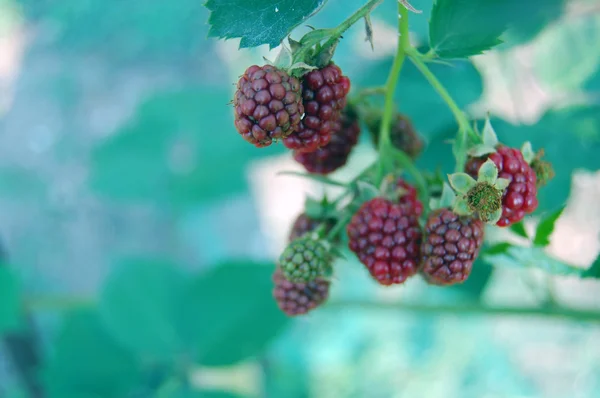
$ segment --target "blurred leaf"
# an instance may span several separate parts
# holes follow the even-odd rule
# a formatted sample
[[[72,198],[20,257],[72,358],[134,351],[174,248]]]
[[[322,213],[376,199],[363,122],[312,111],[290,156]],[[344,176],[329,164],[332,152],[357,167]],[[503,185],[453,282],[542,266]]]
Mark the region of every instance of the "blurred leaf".
[[[217,0],[209,0],[204,4],[211,12],[209,20],[210,27],[209,36],[226,39],[241,38],[240,48],[256,47],[263,44],[269,44],[270,48],[277,47],[284,38],[297,26],[301,23],[317,9],[324,4],[325,0],[255,0],[251,2],[244,0],[229,0],[224,2]]]
[[[550,274],[557,275],[566,275],[581,276],[585,270],[580,268],[569,265],[548,255],[542,248],[532,247],[510,246],[504,253],[496,254],[488,254],[483,256],[484,260],[488,262],[495,267],[518,268],[538,268]]]
[[[135,202],[141,200],[178,207],[189,206],[244,190],[246,186],[246,165],[251,159],[276,153],[282,148],[267,148],[257,149],[242,139],[234,128],[231,107],[228,103],[231,97],[229,92],[208,87],[195,87],[176,92],[162,93],[149,100],[140,107],[134,120],[130,125],[107,140],[93,151],[90,184],[93,190],[112,199]]]
[[[19,281],[12,269],[0,263],[0,334],[9,331],[16,331],[21,325],[21,307],[20,294],[21,294]]]
[[[600,255],[598,255],[598,256],[592,265],[586,270],[582,273],[582,277],[585,278],[593,278],[600,279]]]
[[[209,28],[203,23],[209,15],[201,0],[179,0],[175,2],[160,0],[128,1],[107,4],[106,0],[74,0],[54,1],[20,0],[18,4],[23,15],[27,20],[54,27],[54,32],[48,40],[54,45],[61,47],[70,53],[76,51],[87,51],[102,52],[105,57],[129,60],[140,63],[140,58],[151,56],[159,58],[161,63],[167,60],[179,63],[195,54],[205,54],[212,44],[205,37]]]
[[[600,159],[598,155],[600,148],[600,106],[582,106],[547,112],[539,122],[533,125],[520,125],[516,126],[498,119],[493,122],[501,142],[509,146],[520,148],[524,141],[530,141],[536,150],[544,149],[546,160],[552,163],[557,175],[538,191],[539,211],[553,210],[564,205],[568,197],[572,180],[572,175],[577,169],[600,170]]]
[[[403,66],[395,98],[398,103],[398,110],[402,113],[408,115],[416,129],[419,133],[431,140],[437,135],[446,132],[449,126],[455,126],[454,118],[447,105],[411,62],[406,62]],[[463,108],[479,99],[483,89],[481,76],[470,61],[456,61],[450,66],[432,63],[428,65],[430,69],[446,88],[458,105]],[[360,88],[384,85],[392,63],[391,58],[383,61],[367,64],[356,84]]]
[[[180,295],[184,284],[184,277],[178,270],[174,264],[157,260],[138,260],[123,260],[116,267],[105,283],[101,295],[99,311],[106,326],[116,339],[126,347],[142,355],[168,360],[183,349],[183,342],[175,326],[178,309],[181,305]]]
[[[506,32],[500,37],[504,42],[500,47],[504,49],[531,41],[548,25],[561,17],[565,7],[565,0],[530,0],[521,2],[521,7],[519,14],[526,17],[519,18],[513,21]]]
[[[510,247],[514,246],[507,242],[502,242],[493,245],[485,249],[484,255],[494,255],[506,253]]]
[[[481,296],[487,285],[492,275],[493,271],[492,267],[487,263],[478,258],[474,263],[471,274],[465,282],[454,287],[458,290],[462,291],[473,297],[477,298]]]
[[[500,36],[507,27],[506,9],[506,0],[436,0],[433,8],[429,27],[430,45],[435,52],[442,58],[460,58],[479,54],[501,43]]]
[[[241,395],[240,395],[224,391],[208,390],[196,390],[182,389],[166,396],[163,398],[245,398]]]
[[[228,262],[219,265],[192,280],[185,297],[186,304],[182,309],[182,328],[188,340],[193,342],[197,360],[201,365],[214,366],[228,365],[259,354],[284,326],[288,320],[279,310],[272,296],[272,282],[271,278],[274,268],[273,264],[259,264],[248,262]]]
[[[536,230],[535,237],[533,243],[537,246],[546,247],[550,242],[549,238],[554,230],[555,224],[564,211],[564,207],[562,207],[543,218],[538,225]]]
[[[589,15],[577,18],[568,18],[550,28],[541,35],[535,46],[535,59],[534,66],[536,74],[548,88],[558,90],[571,90],[580,88],[600,70],[600,47],[598,43],[600,39],[600,14],[590,14]]]
[[[68,313],[65,317],[54,346],[54,354],[46,366],[44,373],[44,383],[49,397],[54,398],[101,398],[119,398],[128,396],[137,383],[140,376],[140,368],[133,355],[116,343],[103,327],[97,313],[94,309],[85,309]]]
[[[0,196],[4,197],[24,199],[30,197],[39,197],[45,194],[45,186],[40,176],[22,168],[11,167],[0,168]]]
[[[512,232],[519,236],[524,238],[529,239],[528,233],[527,232],[522,221],[517,223],[513,224],[509,227]]]

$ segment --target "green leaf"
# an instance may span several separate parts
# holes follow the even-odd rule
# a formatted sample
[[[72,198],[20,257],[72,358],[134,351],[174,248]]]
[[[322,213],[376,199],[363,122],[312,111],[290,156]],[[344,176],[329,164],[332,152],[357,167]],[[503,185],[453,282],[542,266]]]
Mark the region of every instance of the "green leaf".
[[[554,210],[565,205],[571,186],[572,175],[577,169],[600,170],[600,160],[598,156],[600,149],[600,106],[583,106],[568,108],[557,111],[551,111],[544,115],[540,121],[534,125],[520,125],[516,126],[501,120],[495,120],[494,125],[501,141],[508,146],[519,148],[525,140],[531,141],[534,148],[544,150],[545,155],[544,159],[550,162],[557,172],[555,177],[545,186],[538,190],[539,211]]]
[[[561,17],[565,6],[565,0],[528,0],[525,2],[521,0],[521,9],[519,13],[520,17],[512,21],[511,25],[507,31],[503,34],[502,39],[505,42],[499,47],[504,50],[516,45],[522,44],[530,41],[535,38],[548,25]]]
[[[585,270],[569,265],[550,256],[542,248],[536,247],[531,247],[510,246],[505,252],[498,254],[487,254],[483,256],[484,260],[488,262],[495,267],[520,268],[538,268],[550,274],[556,275],[575,276],[582,276]]]
[[[136,385],[140,377],[140,365],[132,354],[117,343],[104,328],[96,311],[92,309],[85,309],[68,313],[65,317],[54,345],[54,354],[46,365],[43,373],[44,384],[49,396],[58,398],[71,397],[90,397],[117,398],[128,396]]]
[[[470,296],[478,298],[484,291],[492,275],[493,271],[492,267],[487,263],[478,258],[473,264],[471,274],[465,282],[456,286],[457,290],[465,292]]]
[[[409,117],[418,133],[422,135],[431,141],[435,136],[445,132],[452,125],[451,137],[456,134],[456,123],[454,117],[446,104],[411,62],[405,62],[401,72],[399,84],[395,94],[395,100],[399,103],[398,111]],[[451,66],[433,63],[427,65],[445,87],[460,108],[465,108],[479,99],[483,89],[481,76],[470,61],[454,61]],[[384,85],[392,63],[392,58],[383,61],[367,63],[359,73],[355,84],[358,89],[369,87]],[[433,171],[436,167],[438,161],[427,164]]]
[[[209,20],[210,27],[209,36],[226,39],[241,38],[240,48],[256,47],[267,43],[271,48],[276,47],[294,28],[300,24],[325,3],[325,0],[255,0],[251,1],[243,0],[209,0],[204,4],[211,12]]]
[[[542,219],[538,225],[536,231],[533,243],[537,246],[546,247],[550,242],[550,237],[554,229],[556,221],[558,220],[564,211],[565,207],[561,207],[561,208],[553,212]]]
[[[461,58],[479,54],[501,43],[500,37],[507,27],[508,20],[505,14],[505,0],[436,0],[432,11],[429,29],[431,47],[441,58]]]
[[[167,398],[244,398],[243,396],[238,394],[232,393],[226,391],[208,390],[193,390],[186,388],[182,388],[172,394],[169,394]]]
[[[527,232],[522,221],[517,223],[513,224],[509,227],[512,232],[521,237],[529,239],[529,237]]]
[[[209,87],[190,87],[179,91],[162,93],[155,96],[141,106],[130,124],[110,137],[93,150],[89,180],[92,190],[108,199],[137,203],[144,201],[164,206],[171,205],[177,208],[184,208],[224,197],[245,190],[247,185],[246,177],[247,165],[253,159],[278,153],[282,149],[275,147],[258,149],[243,140],[234,128],[231,107],[228,103],[231,99],[230,92]]]
[[[171,359],[183,350],[183,342],[175,325],[179,307],[183,304],[180,299],[185,280],[174,264],[161,260],[131,259],[119,261],[113,272],[108,278],[102,290],[99,309],[107,328],[121,344],[141,355],[167,360]]]
[[[472,188],[476,185],[476,181],[469,175],[465,173],[454,173],[447,176],[450,184],[455,191],[459,193],[465,194]]]
[[[593,278],[600,279],[600,255],[599,255],[591,266],[586,270],[582,273],[582,277],[585,278]]]
[[[232,261],[218,265],[212,269],[194,278],[191,282],[185,294],[185,305],[181,309],[181,329],[184,333],[188,342],[193,346],[196,360],[202,365],[213,366],[229,365],[261,353],[285,325],[288,320],[278,308],[272,296],[272,274],[274,270],[273,264],[262,264]]]
[[[21,326],[21,316],[20,285],[18,278],[10,268],[4,264],[0,264],[0,334],[9,331],[15,331]]]
[[[600,68],[600,48],[597,44],[600,40],[600,15],[592,13],[588,15],[576,18],[567,18],[560,23],[553,26],[543,33],[536,42],[534,49],[534,70],[536,74],[546,87],[558,91],[578,89],[591,79],[592,79]]]

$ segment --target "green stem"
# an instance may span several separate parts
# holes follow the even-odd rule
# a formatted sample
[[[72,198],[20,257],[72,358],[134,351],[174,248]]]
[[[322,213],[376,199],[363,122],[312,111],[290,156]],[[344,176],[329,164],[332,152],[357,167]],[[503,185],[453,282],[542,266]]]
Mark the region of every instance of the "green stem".
[[[333,241],[337,235],[350,221],[352,217],[352,214],[348,214],[339,219],[335,226],[333,227],[327,235],[326,239],[330,241]]]
[[[334,30],[334,32],[324,44],[322,48],[328,48],[333,45],[334,45],[341,35],[360,19],[364,17],[368,14],[384,0],[370,0],[353,14],[338,26]]]
[[[600,312],[567,308],[553,307],[544,308],[540,307],[489,306],[481,304],[459,305],[433,305],[413,303],[392,303],[358,300],[341,300],[329,302],[326,307],[334,309],[342,309],[347,310],[352,308],[356,309],[377,310],[390,310],[416,313],[420,315],[427,314],[449,314],[472,315],[489,315],[506,316],[529,317],[533,316],[540,317],[578,321],[600,322]]]
[[[408,10],[398,1],[398,29],[399,37],[397,45],[396,54],[391,68],[388,77],[385,87],[386,91],[385,97],[384,108],[380,129],[379,138],[379,152],[381,161],[378,178],[379,181],[383,177],[384,163],[387,157],[385,152],[387,148],[391,146],[390,134],[392,118],[394,111],[394,98],[395,90],[404,61],[406,53],[410,48],[408,21]]]
[[[407,54],[412,62],[428,81],[446,103],[453,114],[459,127],[454,148],[454,154],[457,162],[456,171],[463,171],[466,160],[466,156],[468,141],[469,137],[476,141],[481,140],[471,128],[468,119],[445,88],[427,66],[423,60],[423,55],[413,48],[407,49]]]

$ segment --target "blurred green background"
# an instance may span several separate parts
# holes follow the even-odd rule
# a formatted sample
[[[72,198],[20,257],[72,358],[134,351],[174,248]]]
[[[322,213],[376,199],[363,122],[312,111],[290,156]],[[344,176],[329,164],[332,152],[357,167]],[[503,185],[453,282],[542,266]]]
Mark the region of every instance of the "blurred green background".
[[[239,40],[221,41],[206,38],[208,13],[200,0],[0,0],[0,230],[5,253],[0,275],[0,397],[28,397],[41,386],[49,397],[81,398],[120,397],[376,398],[411,397],[598,397],[600,389],[600,328],[591,324],[557,320],[409,313],[398,309],[325,306],[300,319],[286,320],[272,301],[270,276],[293,218],[301,211],[306,193],[316,196],[337,191],[293,177],[276,176],[282,170],[301,171],[281,145],[258,150],[242,140],[233,128],[231,100],[236,79],[249,65],[277,55],[265,47],[238,51]],[[504,35],[506,42],[492,52],[452,66],[431,65],[458,103],[480,119],[490,110],[502,141],[515,145],[530,139],[536,148],[543,147],[557,170],[557,177],[541,194],[539,216],[569,203],[556,228],[548,253],[580,267],[590,266],[600,247],[600,167],[600,3],[595,0],[532,0],[518,21]],[[467,284],[449,290],[430,287],[416,277],[403,287],[380,289],[350,254],[338,263],[330,301],[355,300],[457,304],[480,300],[494,304],[530,305],[546,301],[535,287],[550,285],[554,300],[562,304],[600,310],[600,282],[548,276],[534,269],[494,268],[481,260]],[[456,130],[451,112],[408,62],[397,89],[400,110],[408,114],[429,145],[418,164],[428,170],[453,168],[449,140]],[[395,46],[395,1],[387,0],[374,12],[375,51],[365,42],[362,23],[348,31],[334,58],[352,80],[354,89],[381,84],[386,78]],[[364,2],[356,0],[331,0],[307,24],[318,27],[334,27]],[[365,134],[348,167],[334,175],[340,180],[352,178],[376,156]],[[414,45],[426,45],[431,0],[411,1],[423,14],[410,14]],[[491,233],[493,239],[517,239]],[[301,26],[294,37],[309,29]],[[533,229],[534,217],[525,226]]]

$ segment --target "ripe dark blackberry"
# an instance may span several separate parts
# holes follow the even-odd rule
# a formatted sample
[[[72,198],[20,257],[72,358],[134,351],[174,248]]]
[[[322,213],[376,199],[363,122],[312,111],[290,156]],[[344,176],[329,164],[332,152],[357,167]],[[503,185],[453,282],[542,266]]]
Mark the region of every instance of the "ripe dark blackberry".
[[[304,213],[300,213],[294,222],[290,231],[288,242],[295,240],[301,237],[306,233],[314,231],[321,223],[325,223],[325,232],[328,232],[335,224],[336,220],[333,218],[328,218],[324,220],[315,219],[308,216]]]
[[[332,134],[336,126],[334,122],[340,117],[340,113],[346,105],[346,97],[350,89],[350,81],[348,77],[342,75],[341,69],[333,63],[321,69],[313,70],[304,76],[302,82],[303,89],[302,96],[305,114],[301,124],[297,127],[293,133],[284,139],[284,145],[290,149],[301,152],[313,152],[317,149],[326,145],[330,142]]]
[[[235,109],[235,127],[244,139],[257,147],[267,147],[275,140],[282,139],[288,136],[299,126],[304,110],[301,95],[301,84],[297,78],[289,76],[286,72],[269,65],[262,66],[253,65],[248,68],[238,81],[237,88],[233,101]]]
[[[416,188],[405,181],[401,178],[399,178],[396,183],[397,187],[404,191],[402,195],[398,199],[398,203],[402,205],[407,205],[414,209],[414,211],[417,216],[421,216],[424,208],[422,202],[418,198],[418,194]]]
[[[422,235],[417,215],[412,207],[395,203],[383,198],[375,198],[361,205],[359,210],[355,213],[347,227],[350,249],[368,269],[371,275],[382,285],[400,284],[418,271],[419,253]]]
[[[478,171],[481,166],[488,158],[492,160],[498,169],[498,177],[508,179],[510,182],[507,188],[504,192],[502,200],[502,216],[496,225],[503,227],[509,226],[522,220],[525,215],[534,212],[538,205],[537,195],[536,176],[535,172],[524,159],[520,151],[517,149],[504,146],[499,146],[495,152],[485,156],[476,158],[470,158],[465,167],[465,171],[476,179]]]
[[[319,278],[307,283],[294,283],[287,280],[279,268],[277,268],[273,275],[273,280],[274,284],[273,295],[279,308],[288,316],[295,316],[304,314],[324,303],[327,299],[329,294],[330,282],[324,279]]]
[[[337,121],[333,122],[334,126],[332,132],[332,137],[329,143],[313,152],[308,153],[295,151],[294,158],[297,162],[301,163],[308,172],[325,175],[330,173],[345,165],[350,153],[358,141],[360,130],[360,126],[357,116],[354,111],[346,107]]]
[[[484,234],[484,225],[482,221],[473,217],[465,216],[460,216],[448,209],[438,209],[430,214],[425,226],[423,243],[421,248],[422,262],[421,273],[428,282],[437,285],[448,285],[465,282],[471,272],[473,263],[477,257],[483,242]]]
[[[414,128],[409,118],[401,114],[397,113],[395,115],[391,125],[390,138],[392,145],[396,148],[405,152],[413,159],[415,159],[419,156],[423,149],[423,142],[419,135]],[[381,118],[378,118],[368,124],[375,147],[379,145],[379,136],[381,125]]]

